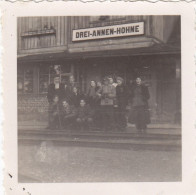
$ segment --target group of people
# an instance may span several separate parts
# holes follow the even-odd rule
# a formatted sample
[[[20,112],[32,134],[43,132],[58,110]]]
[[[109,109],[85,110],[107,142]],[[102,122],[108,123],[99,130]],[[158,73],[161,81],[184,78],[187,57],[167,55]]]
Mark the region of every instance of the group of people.
[[[98,129],[108,131],[112,130],[123,131],[125,130],[127,125],[126,108],[128,104],[131,104],[131,111],[128,118],[129,122],[135,124],[138,132],[146,132],[147,124],[151,121],[149,120],[148,105],[148,100],[150,97],[148,89],[145,85],[142,84],[141,78],[137,77],[135,83],[129,86],[125,86],[123,77],[117,77],[115,83],[112,77],[108,76],[103,79],[103,82],[90,81],[88,89],[86,93],[82,93],[76,83],[72,74],[69,78],[69,82],[65,83],[60,83],[60,79],[58,76],[54,78],[54,83],[49,85],[47,98],[49,103],[49,124],[48,128],[54,129],[58,128],[59,129]]]

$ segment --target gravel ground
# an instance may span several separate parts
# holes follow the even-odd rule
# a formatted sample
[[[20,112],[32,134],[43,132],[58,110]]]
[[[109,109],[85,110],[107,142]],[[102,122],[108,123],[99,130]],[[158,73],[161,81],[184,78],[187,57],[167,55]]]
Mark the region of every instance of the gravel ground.
[[[178,151],[160,151],[144,150],[146,151],[138,150],[137,151],[131,150],[112,149],[102,148],[80,147],[55,146],[50,140],[36,145],[19,144],[18,156],[19,182],[61,182],[152,182],[175,181],[181,181],[181,153]]]

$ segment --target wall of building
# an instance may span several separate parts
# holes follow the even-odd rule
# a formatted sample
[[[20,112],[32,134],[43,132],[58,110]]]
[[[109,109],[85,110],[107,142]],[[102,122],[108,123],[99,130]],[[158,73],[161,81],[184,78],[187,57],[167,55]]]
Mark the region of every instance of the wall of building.
[[[175,78],[180,74],[176,71],[181,69],[180,54],[170,54],[170,50],[164,49],[169,56],[161,54],[162,44],[166,43],[171,39],[175,23],[179,26],[179,17],[167,16],[113,16],[100,18],[100,16],[82,16],[66,17],[26,17],[18,18],[18,81],[23,84],[18,84],[18,118],[20,123],[26,121],[35,124],[41,122],[47,123],[47,116],[48,104],[46,96],[47,88],[48,84],[52,82],[52,76],[48,74],[50,72],[49,67],[55,65],[59,65],[65,67],[70,65],[71,69],[69,72],[65,72],[61,77],[66,79],[70,74],[74,74],[75,78],[80,84],[81,89],[85,92],[91,79],[100,80],[106,74],[113,74],[119,71],[122,77],[126,78],[126,83],[131,77],[132,71],[137,68],[150,83],[149,88],[151,95],[150,104],[152,117],[154,122],[174,122],[176,113],[180,111],[180,106],[181,102],[180,98],[181,94],[180,89],[180,78]],[[141,36],[130,37],[112,38],[101,40],[96,40],[76,42],[72,42],[72,30],[77,29],[120,24],[137,22],[144,21],[145,27],[145,34]],[[55,33],[49,35],[45,34],[37,36],[22,36],[26,33],[36,32],[46,29],[55,29]],[[148,57],[141,53],[143,48],[150,52]],[[41,83],[46,83],[45,89],[40,88]],[[87,57],[92,51],[96,57]],[[153,51],[153,44],[160,44]],[[45,73],[41,73],[42,67],[46,67]],[[141,71],[141,67],[148,67],[148,69],[144,68]],[[101,54],[107,54],[104,58]],[[178,34],[181,31],[177,30]],[[119,66],[121,70],[118,70]]]
[[[46,96],[47,95],[37,95],[33,94],[35,95],[18,95],[18,119],[19,125],[22,124],[37,125],[41,123],[43,124],[43,123],[47,124],[48,118],[48,102]]]
[[[181,102],[180,96],[180,79],[176,77],[176,66],[179,66],[180,55],[153,55],[151,56],[140,56],[140,58],[131,56],[123,57],[111,57],[106,59],[101,57],[94,59],[87,59],[79,61],[73,61],[74,70],[76,79],[80,84],[80,89],[85,93],[89,86],[90,80],[102,81],[103,77],[109,75],[113,75],[115,79],[115,77],[120,76],[124,78],[126,85],[129,85],[129,82],[134,80],[136,75],[140,75],[148,86],[151,97],[149,101],[149,106],[153,123],[161,123],[163,122],[172,123],[176,122],[176,115],[179,114]],[[48,105],[47,99],[46,97],[47,93],[42,93],[22,94],[18,93],[18,105],[19,121],[26,121],[30,120],[34,123],[38,123],[41,121],[47,123]],[[37,85],[39,85],[39,78],[34,80],[37,81]],[[37,78],[40,76],[37,74]],[[20,68],[23,70],[23,67]]]
[[[58,52],[67,51],[71,53],[105,50],[126,49],[131,48],[144,47],[148,47],[157,42],[161,43],[162,42],[166,43],[168,40],[174,28],[172,28],[179,18],[178,16],[109,16],[105,19],[101,19],[100,16],[76,16],[70,17],[60,16],[58,17],[19,17],[17,21],[18,23],[17,34],[18,32],[18,55],[31,54],[39,54],[49,52]],[[116,25],[128,23],[133,23],[135,22],[144,22],[144,35],[118,38],[111,38],[99,40],[94,40],[78,42],[72,42],[72,31],[75,29],[81,29],[86,28]],[[40,34],[38,33],[43,32]]]
[[[57,51],[65,51],[67,48],[67,37],[68,39],[67,33],[68,29],[67,22],[67,17],[60,16],[58,17],[18,17],[17,22],[18,27],[17,30],[18,37],[17,41],[18,41],[17,47],[18,51],[18,55],[25,54],[39,53],[43,53],[56,50]]]

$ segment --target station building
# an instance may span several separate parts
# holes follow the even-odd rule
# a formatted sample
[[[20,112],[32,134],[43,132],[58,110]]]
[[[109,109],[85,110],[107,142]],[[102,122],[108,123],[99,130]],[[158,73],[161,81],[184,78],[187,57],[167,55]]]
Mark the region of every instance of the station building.
[[[148,86],[151,97],[149,102],[151,117],[153,123],[180,123],[181,109],[181,47],[180,16],[153,16],[70,16],[48,17],[18,17],[17,22],[17,74],[18,106],[18,124],[38,124],[47,123],[47,115],[48,103],[46,98],[48,85],[53,82],[54,75],[58,73],[62,82],[67,81],[69,76],[73,74],[82,91],[85,92],[88,88],[91,80],[101,81],[104,76],[111,75],[114,77],[120,76],[124,78],[127,86],[134,80],[136,75],[140,75]]]

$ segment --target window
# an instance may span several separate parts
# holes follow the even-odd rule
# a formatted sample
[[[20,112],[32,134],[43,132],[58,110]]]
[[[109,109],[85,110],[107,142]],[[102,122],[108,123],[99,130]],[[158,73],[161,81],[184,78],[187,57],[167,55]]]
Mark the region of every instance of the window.
[[[60,81],[63,83],[68,81],[69,77],[69,76],[71,73],[71,65],[69,64],[65,64],[67,65],[49,65],[51,66],[45,65],[41,65],[39,71],[39,93],[47,93],[49,84],[53,83],[54,77],[58,75],[60,77]]]
[[[46,93],[48,88],[49,80],[49,70],[48,66],[43,66],[41,65],[39,69],[39,93]]]
[[[28,70],[28,68],[26,69],[18,68],[17,83],[17,87],[19,95],[20,94],[29,94],[33,93],[33,69],[29,68]]]

